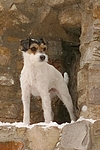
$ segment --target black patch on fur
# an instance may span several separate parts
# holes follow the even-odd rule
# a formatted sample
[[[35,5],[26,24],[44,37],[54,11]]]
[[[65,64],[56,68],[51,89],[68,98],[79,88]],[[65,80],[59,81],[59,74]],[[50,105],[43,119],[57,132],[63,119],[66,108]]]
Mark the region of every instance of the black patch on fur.
[[[22,40],[21,41],[20,46],[21,44],[22,48],[21,50],[25,52],[30,48],[31,44],[35,43],[39,45],[41,45],[43,43],[45,45],[47,45],[47,42],[42,38],[38,40],[37,39],[29,38],[28,39]]]
[[[42,38],[41,38],[38,40],[39,44],[39,45],[43,43],[45,45],[47,45],[47,42]]]

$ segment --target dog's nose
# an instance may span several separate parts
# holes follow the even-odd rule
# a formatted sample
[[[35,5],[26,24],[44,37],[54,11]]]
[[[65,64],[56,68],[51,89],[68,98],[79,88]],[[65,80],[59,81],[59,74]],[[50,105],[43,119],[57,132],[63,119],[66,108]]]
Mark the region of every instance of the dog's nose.
[[[40,57],[41,61],[44,61],[45,57],[45,55],[41,55]]]

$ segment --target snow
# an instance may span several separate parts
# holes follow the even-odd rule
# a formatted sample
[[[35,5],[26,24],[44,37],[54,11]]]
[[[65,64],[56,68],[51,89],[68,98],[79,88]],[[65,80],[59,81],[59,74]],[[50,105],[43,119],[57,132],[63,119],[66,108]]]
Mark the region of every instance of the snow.
[[[96,120],[91,119],[93,118],[89,119],[85,119],[83,116],[79,116],[81,117],[77,120],[77,122],[85,120],[86,121],[88,121],[92,123],[93,124]]]
[[[8,126],[6,127],[11,128],[13,126],[20,128],[25,127],[30,129],[37,125],[43,126],[42,127],[44,130],[48,128],[55,127],[59,128],[60,129],[61,129],[65,126],[69,124],[71,124],[76,123],[73,121],[70,122],[72,123],[67,123],[67,122],[60,125],[55,122],[46,123],[44,122],[36,123],[38,124],[27,125],[21,122],[16,122],[12,123],[6,122],[7,123],[1,122],[0,121],[0,126]],[[87,121],[91,122],[92,124],[97,120],[90,119],[86,119],[82,116],[80,116],[80,117],[76,122],[79,122],[84,120]]]
[[[85,104],[82,108],[82,111],[85,111],[83,112],[87,111],[87,106]]]
[[[66,125],[70,123],[64,123],[60,125],[59,126],[56,122],[52,122],[48,123],[42,122],[36,124],[28,125],[23,124],[25,123],[19,122],[12,123],[6,122],[7,123],[0,122],[0,126],[6,126],[10,128],[12,127],[10,126],[15,126],[19,128],[23,127],[30,128],[30,129],[37,125],[38,126],[42,126],[42,128],[47,129],[45,128],[58,127],[60,129],[61,129]]]

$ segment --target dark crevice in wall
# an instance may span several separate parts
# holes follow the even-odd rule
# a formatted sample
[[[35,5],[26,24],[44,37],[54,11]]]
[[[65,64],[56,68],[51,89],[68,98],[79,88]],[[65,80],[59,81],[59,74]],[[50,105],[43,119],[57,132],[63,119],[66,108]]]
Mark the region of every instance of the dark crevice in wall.
[[[67,43],[66,41],[62,41],[63,52],[62,61],[64,69],[64,72],[67,72],[69,77],[69,83],[68,85],[69,91],[71,95],[74,107],[74,111],[76,112],[74,112],[77,118],[79,117],[79,112],[77,102],[78,97],[77,88],[77,73],[79,69],[80,56],[81,56],[79,49],[79,45],[74,45],[71,43]],[[60,102],[58,114],[59,118],[58,116],[59,120],[58,118],[58,123],[62,123],[68,121],[66,122],[70,122],[70,118],[68,113],[65,107],[62,102]]]

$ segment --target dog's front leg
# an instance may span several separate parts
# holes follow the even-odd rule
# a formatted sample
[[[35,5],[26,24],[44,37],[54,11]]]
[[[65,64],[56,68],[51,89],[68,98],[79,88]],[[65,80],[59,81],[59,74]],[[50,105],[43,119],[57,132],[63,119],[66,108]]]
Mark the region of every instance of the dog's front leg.
[[[28,125],[29,123],[30,125],[30,89],[26,87],[25,86],[22,90],[22,98],[23,106],[24,114],[23,119],[23,123]]]

